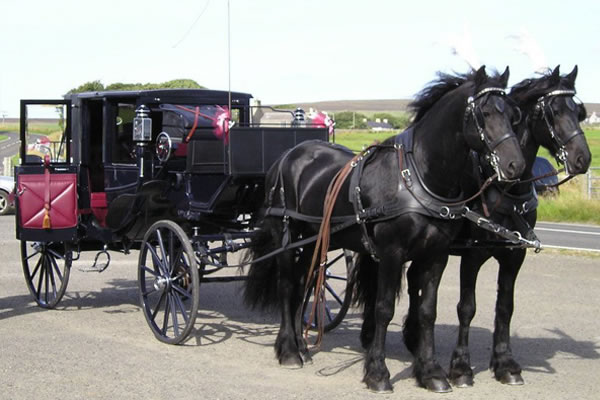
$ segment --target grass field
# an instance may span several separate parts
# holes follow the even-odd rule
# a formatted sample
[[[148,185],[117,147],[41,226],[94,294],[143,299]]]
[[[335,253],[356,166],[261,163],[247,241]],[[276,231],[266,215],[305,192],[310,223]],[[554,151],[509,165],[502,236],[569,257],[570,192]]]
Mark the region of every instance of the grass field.
[[[0,141],[6,140],[8,137],[5,135],[1,135],[0,133]]]

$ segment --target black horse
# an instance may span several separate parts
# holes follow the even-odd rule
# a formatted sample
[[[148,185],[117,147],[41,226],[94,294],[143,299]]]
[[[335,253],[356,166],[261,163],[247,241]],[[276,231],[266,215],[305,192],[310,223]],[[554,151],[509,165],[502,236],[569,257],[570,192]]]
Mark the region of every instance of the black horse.
[[[487,154],[500,174],[508,179],[517,179],[523,171],[525,163],[511,124],[518,111],[508,102],[504,93],[509,73],[508,69],[501,75],[488,76],[483,68],[464,75],[441,75],[421,92],[413,104],[417,118],[409,130],[372,148],[353,164],[351,178],[344,181],[333,211],[333,229],[350,220],[358,222],[334,233],[331,238],[331,248],[346,248],[357,252],[364,268],[358,268],[357,278],[365,305],[365,325],[374,329],[363,329],[362,342],[367,349],[364,381],[370,389],[380,392],[391,391],[390,375],[385,363],[385,339],[388,325],[393,316],[404,263],[412,259],[411,269],[418,270],[427,283],[423,288],[419,319],[423,322],[416,360],[416,376],[420,384],[433,390],[446,391],[450,388],[443,370],[434,359],[433,332],[438,283],[448,258],[449,246],[462,224],[460,214],[464,203],[460,183],[471,149]],[[311,360],[302,332],[302,301],[314,245],[305,244],[301,250],[288,250],[262,261],[257,259],[296,240],[305,240],[318,231],[328,187],[333,178],[355,156],[343,147],[323,142],[304,142],[283,155],[268,172],[266,179],[267,193],[260,225],[262,234],[254,241],[248,260],[256,260],[249,270],[245,291],[245,300],[252,306],[280,306],[281,324],[275,344],[279,364],[289,367],[300,367]],[[368,275],[359,272],[377,267],[379,280],[372,285]]]
[[[579,124],[586,116],[585,107],[574,102],[577,65],[569,75],[560,76],[558,65],[553,71],[535,79],[527,79],[513,87],[509,95],[524,112],[525,117],[516,129],[521,139],[522,150],[526,161],[526,168],[522,178],[525,182],[532,177],[532,169],[536,155],[540,146],[547,148],[565,167],[568,174],[572,175],[586,173],[591,161],[591,154]],[[476,311],[475,292],[476,279],[481,266],[492,256],[499,262],[498,285],[493,346],[490,367],[499,381],[508,384],[523,384],[520,365],[513,358],[510,343],[510,323],[513,311],[515,282],[526,255],[526,248],[493,248],[472,248],[461,252],[460,278],[461,286],[460,300],[457,307],[460,326],[457,345],[452,355],[450,369],[450,378],[456,386],[471,386],[473,382],[468,343],[470,324]],[[536,220],[537,197],[534,192],[533,185],[531,181],[513,185],[499,184],[493,185],[483,195],[492,220],[533,239],[533,230]],[[482,242],[497,240],[493,235],[469,223],[465,236],[471,240],[476,239]],[[409,335],[415,333],[404,331]]]

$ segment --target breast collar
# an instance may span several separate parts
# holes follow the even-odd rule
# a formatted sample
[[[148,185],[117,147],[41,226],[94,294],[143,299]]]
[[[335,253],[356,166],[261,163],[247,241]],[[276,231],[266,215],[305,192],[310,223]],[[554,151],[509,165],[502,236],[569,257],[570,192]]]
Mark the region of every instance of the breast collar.
[[[395,137],[393,148],[396,149],[398,162],[398,187],[395,201],[390,204],[364,209],[362,205],[360,182],[364,168],[375,151],[370,152],[357,162],[351,177],[349,198],[355,209],[357,219],[375,222],[396,217],[408,213],[413,213],[444,220],[449,220],[461,217],[465,206],[463,193],[454,198],[446,198],[433,193],[424,183],[415,163],[413,151],[413,141],[414,129],[411,127]]]

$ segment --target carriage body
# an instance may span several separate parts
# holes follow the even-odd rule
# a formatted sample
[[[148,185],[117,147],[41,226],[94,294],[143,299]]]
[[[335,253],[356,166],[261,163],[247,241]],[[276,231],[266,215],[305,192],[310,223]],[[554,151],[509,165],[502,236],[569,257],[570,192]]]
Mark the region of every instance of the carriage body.
[[[313,139],[328,140],[327,128],[305,126],[266,126],[254,120],[250,94],[230,92],[195,90],[157,90],[122,92],[98,92],[67,95],[64,100],[23,100],[21,106],[21,163],[16,169],[18,191],[17,212],[17,239],[37,241],[70,241],[86,248],[120,245],[122,241],[133,242],[141,240],[147,228],[158,219],[168,219],[184,225],[211,219],[217,223],[210,224],[217,232],[222,225],[236,222],[241,215],[251,215],[261,204],[264,193],[264,175],[271,164],[287,149],[302,141]],[[58,111],[56,130],[45,137],[29,132],[36,122],[33,110]],[[151,122],[150,137],[142,143],[134,141],[133,130],[137,109],[143,105],[148,108]],[[231,100],[231,128],[223,130],[222,124],[229,121],[217,121],[220,113],[227,111]],[[49,206],[49,218],[43,219]]]

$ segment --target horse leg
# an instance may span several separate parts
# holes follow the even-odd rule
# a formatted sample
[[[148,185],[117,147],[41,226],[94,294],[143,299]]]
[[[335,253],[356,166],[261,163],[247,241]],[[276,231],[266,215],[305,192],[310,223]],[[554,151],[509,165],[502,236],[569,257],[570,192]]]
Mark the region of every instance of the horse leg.
[[[281,320],[279,332],[276,339],[275,348],[277,357],[281,366],[288,368],[301,368],[303,363],[296,337],[295,325],[294,320],[296,316],[297,300],[297,282],[295,282],[295,274],[294,251],[286,251],[277,256],[277,262],[279,266],[278,291],[280,302]]]
[[[445,371],[443,369],[435,359],[434,327],[437,314],[437,294],[440,281],[444,270],[448,260],[448,254],[434,256],[429,259],[422,259],[414,260],[410,268],[415,268],[421,272],[420,282],[422,282],[418,312],[418,318],[419,332],[418,343],[414,365],[414,374],[419,384],[431,391],[440,393],[452,391],[451,387],[447,380]]]
[[[450,363],[449,377],[454,386],[461,387],[468,387],[473,385],[473,372],[471,368],[469,345],[469,331],[471,322],[476,312],[476,280],[481,267],[490,256],[486,253],[478,251],[469,251],[461,257],[460,274],[460,299],[457,305],[457,311],[459,322],[459,331],[457,344],[453,352]]]
[[[513,359],[510,343],[510,322],[512,317],[514,306],[514,294],[515,282],[521,266],[523,264],[526,254],[526,250],[522,249],[506,250],[497,258],[500,264],[498,279],[498,295],[496,305],[495,327],[493,338],[493,352],[490,363],[490,367],[494,372],[496,379],[502,383],[512,385],[520,385],[525,384],[521,375],[521,366]]]
[[[409,268],[407,272],[407,280],[409,300],[409,305],[408,312],[403,325],[403,339],[407,348],[414,356],[417,350],[419,334],[419,318],[418,311],[420,306],[421,280],[420,271],[416,268]]]
[[[364,381],[370,390],[380,393],[388,393],[392,392],[392,386],[390,380],[390,374],[385,362],[385,342],[388,326],[394,314],[395,303],[397,287],[400,283],[402,270],[402,262],[399,263],[390,256],[384,256],[379,265],[377,277],[377,290],[376,297],[373,309],[373,317],[375,328],[371,343],[367,351],[365,362],[365,370]]]

